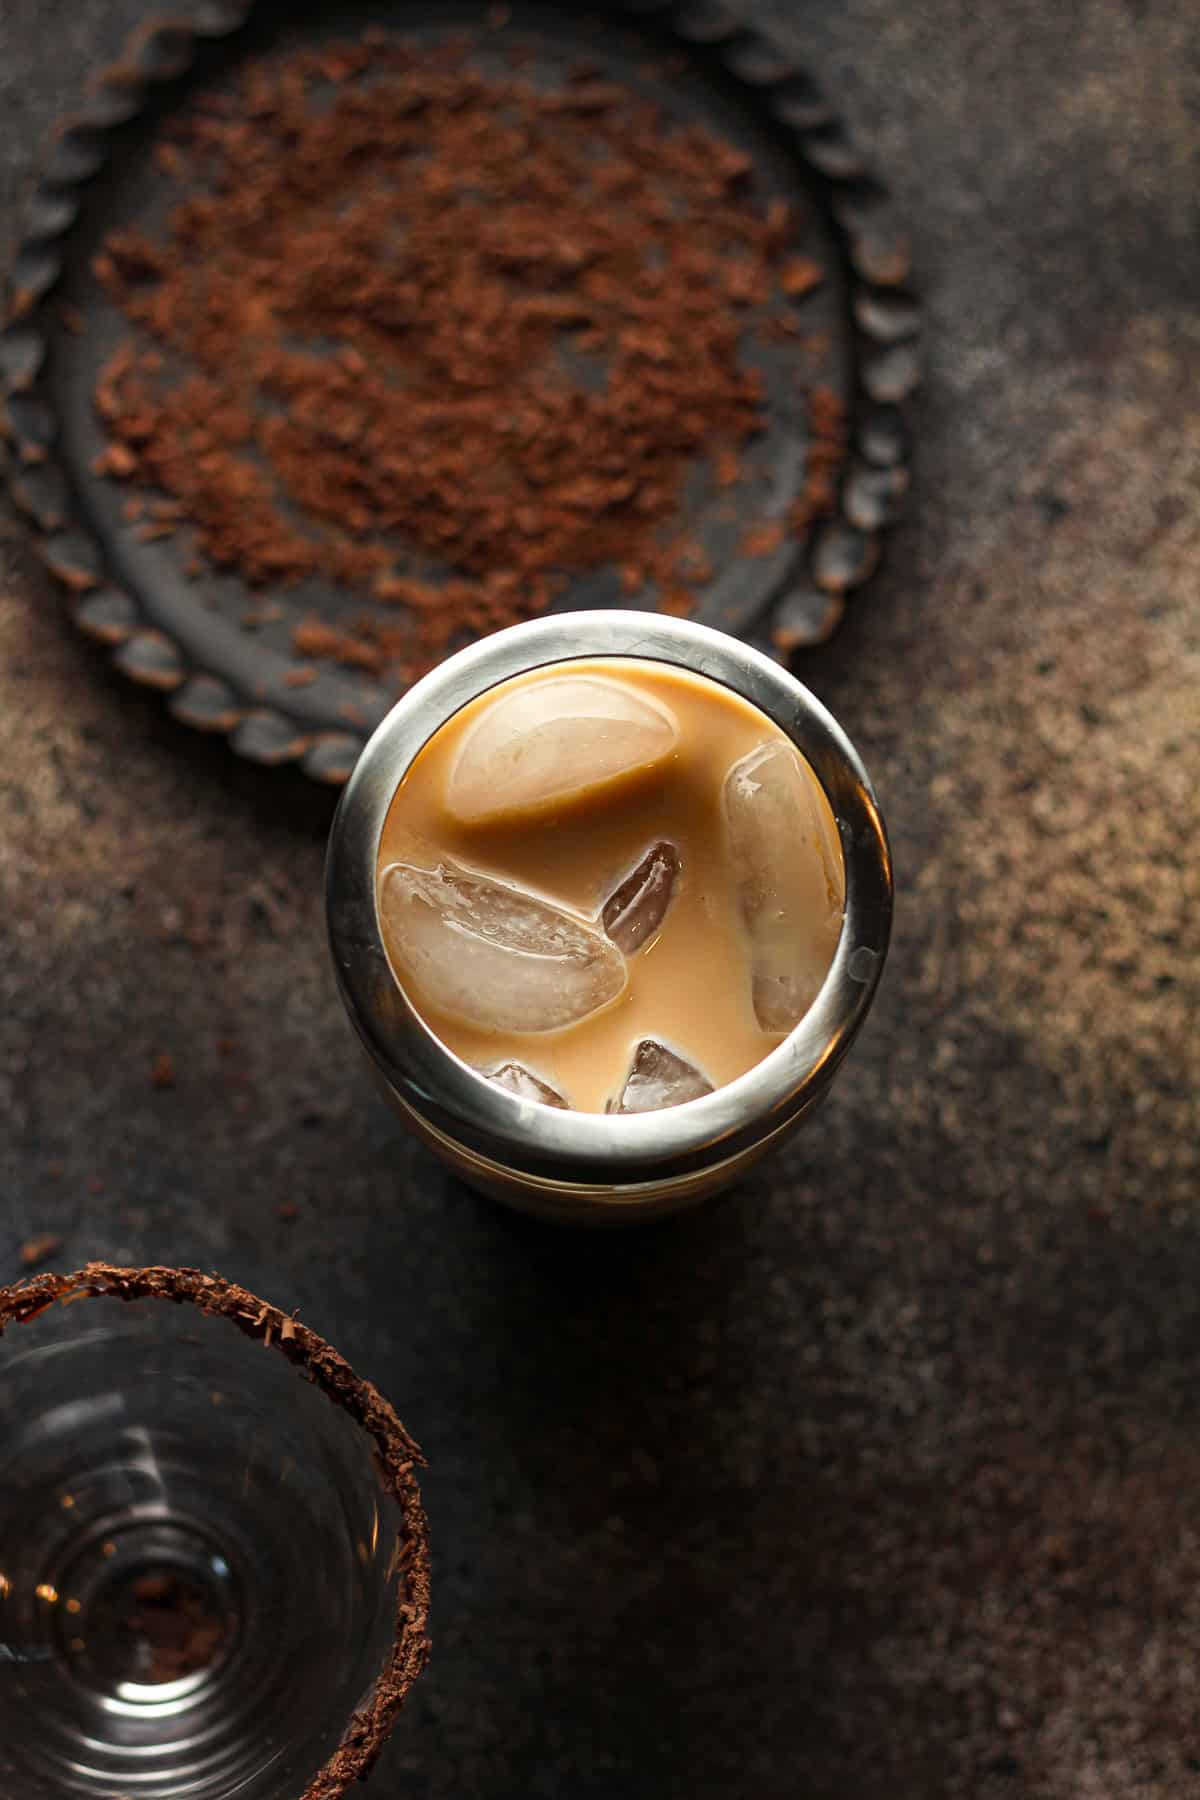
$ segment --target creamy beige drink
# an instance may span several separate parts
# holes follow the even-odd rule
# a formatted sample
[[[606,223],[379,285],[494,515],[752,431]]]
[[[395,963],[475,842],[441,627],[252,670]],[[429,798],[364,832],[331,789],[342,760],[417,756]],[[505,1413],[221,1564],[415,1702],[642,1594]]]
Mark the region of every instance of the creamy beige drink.
[[[651,1110],[701,1096],[750,1069],[798,1023],[818,993],[836,950],[844,906],[844,873],[837,828],[821,786],[789,739],[757,708],[720,685],[666,664],[620,659],[555,664],[505,682],[471,702],[434,733],[395,790],[382,835],[377,872],[381,928],[394,975],[429,1027],[458,1057],[527,1098],[589,1112]]]

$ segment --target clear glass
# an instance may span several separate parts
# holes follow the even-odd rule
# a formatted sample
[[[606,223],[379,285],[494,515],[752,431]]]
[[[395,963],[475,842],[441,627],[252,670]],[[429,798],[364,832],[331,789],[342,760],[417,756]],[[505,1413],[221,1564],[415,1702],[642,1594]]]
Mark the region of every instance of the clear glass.
[[[0,1335],[0,1789],[6,1800],[169,1800],[295,1800],[337,1749],[348,1722],[388,1663],[397,1629],[397,1583],[405,1578],[406,1519],[387,1482],[374,1439],[279,1351],[191,1304],[77,1293]]]

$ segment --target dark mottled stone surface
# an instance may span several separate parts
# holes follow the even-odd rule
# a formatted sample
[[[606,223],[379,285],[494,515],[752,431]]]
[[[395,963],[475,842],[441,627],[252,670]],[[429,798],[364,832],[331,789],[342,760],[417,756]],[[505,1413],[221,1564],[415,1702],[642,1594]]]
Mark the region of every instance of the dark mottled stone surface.
[[[470,1198],[400,1136],[357,1065],[325,962],[318,891],[327,795],[257,773],[168,721],[69,631],[8,510],[0,521],[0,1276],[35,1231],[62,1236],[60,1260],[166,1258],[215,1267],[302,1314],[386,1390],[427,1450],[436,1564],[434,1661],[375,1780],[379,1793],[474,1800],[992,1800],[1190,1796],[1200,1784],[1200,1659],[1196,743],[1200,331],[1195,18],[1183,0],[967,8],[944,0],[765,5],[787,42],[818,70],[912,219],[929,319],[917,481],[882,571],[803,671],[862,746],[891,824],[899,878],[896,945],[871,1024],[817,1123],[727,1204],[632,1239],[551,1236]],[[0,253],[9,253],[48,127],[144,10],[136,0],[6,0],[0,13]],[[165,1050],[175,1085],[151,1084]]]

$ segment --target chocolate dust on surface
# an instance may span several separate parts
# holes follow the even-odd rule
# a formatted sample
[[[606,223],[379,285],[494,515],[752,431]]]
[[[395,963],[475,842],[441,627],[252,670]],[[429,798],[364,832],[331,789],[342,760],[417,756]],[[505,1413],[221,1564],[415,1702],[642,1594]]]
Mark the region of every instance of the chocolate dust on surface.
[[[379,32],[347,44],[286,52],[248,65],[228,90],[203,94],[160,138],[154,155],[179,195],[160,239],[128,227],[111,232],[92,262],[102,287],[135,329],[104,364],[93,398],[108,439],[94,470],[133,486],[127,517],[146,541],[191,528],[186,571],[224,570],[254,589],[283,589],[317,577],[372,602],[360,616],[296,618],[292,649],[404,685],[459,643],[547,609],[570,575],[615,565],[625,596],[656,587],[663,610],[686,614],[714,570],[680,525],[685,478],[700,462],[716,495],[741,479],[740,455],[767,423],[763,376],[740,353],[749,331],[802,340],[800,299],[822,280],[820,266],[796,254],[804,219],[790,202],[758,196],[750,156],[696,125],[668,125],[656,104],[580,65],[555,90],[533,84],[515,54],[506,73],[473,67],[470,38],[415,49]],[[741,553],[766,555],[831,508],[843,434],[842,403],[828,386],[807,392],[809,443],[805,484],[787,519],[749,533]]]

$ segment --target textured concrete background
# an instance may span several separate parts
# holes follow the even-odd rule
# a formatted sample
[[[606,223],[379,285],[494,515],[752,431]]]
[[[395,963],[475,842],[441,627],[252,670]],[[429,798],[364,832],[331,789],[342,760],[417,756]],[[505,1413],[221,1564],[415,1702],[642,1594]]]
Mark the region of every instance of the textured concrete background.
[[[318,899],[325,797],[237,766],[117,682],[70,632],[8,513],[0,514],[0,1277],[18,1273],[18,1244],[36,1230],[60,1233],[64,1266],[95,1255],[213,1265],[305,1315],[387,1391],[425,1446],[437,1566],[435,1661],[384,1761],[378,1792],[471,1800],[896,1800],[1181,1796],[1200,1792],[1200,1232],[1197,1219],[1197,480],[1200,475],[1200,68],[1188,0],[963,5],[960,0],[766,0],[783,36],[822,76],[914,223],[931,325],[917,512],[837,641],[800,671],[848,726],[873,770],[893,835],[900,890],[896,944],[874,1016],[819,1123],[724,1206],[615,1244],[550,1236],[477,1203],[402,1139],[357,1067],[326,964]],[[7,256],[48,125],[142,12],[135,0],[0,0],[0,247]],[[175,1059],[176,1087],[153,1090],[150,1066],[164,1049]]]

